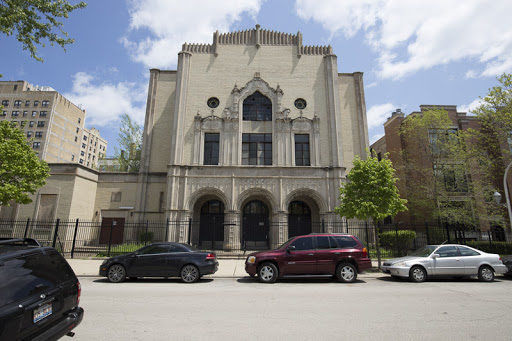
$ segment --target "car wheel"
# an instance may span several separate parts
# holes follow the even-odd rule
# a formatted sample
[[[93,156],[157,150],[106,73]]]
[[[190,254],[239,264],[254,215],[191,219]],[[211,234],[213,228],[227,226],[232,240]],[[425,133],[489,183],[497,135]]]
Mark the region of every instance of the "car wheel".
[[[410,271],[409,276],[410,280],[417,283],[424,282],[427,278],[427,274],[424,268],[420,266],[414,266]]]
[[[183,282],[188,283],[194,283],[198,281],[200,277],[199,271],[197,267],[195,265],[189,264],[187,265],[186,265],[181,269],[180,276]]]
[[[336,276],[339,282],[348,283],[352,283],[356,281],[357,277],[357,270],[355,266],[349,263],[342,263],[337,266],[336,271]]]
[[[278,274],[278,270],[276,266],[274,264],[270,263],[264,263],[259,267],[257,272],[258,274],[258,278],[260,282],[267,283],[273,283],[277,280]]]
[[[118,283],[123,282],[126,278],[126,270],[124,266],[120,264],[115,264],[111,266],[110,266],[107,273],[107,276],[110,282],[114,283]]]
[[[480,281],[489,282],[495,281],[494,280],[494,272],[492,268],[488,266],[481,266],[478,272],[478,277]]]

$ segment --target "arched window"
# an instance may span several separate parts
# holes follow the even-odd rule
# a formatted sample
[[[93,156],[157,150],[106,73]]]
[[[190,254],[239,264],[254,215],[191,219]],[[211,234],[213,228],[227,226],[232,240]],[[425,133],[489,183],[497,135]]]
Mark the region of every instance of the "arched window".
[[[268,98],[257,91],[246,98],[243,103],[243,120],[248,121],[272,121],[272,104],[269,98]]]

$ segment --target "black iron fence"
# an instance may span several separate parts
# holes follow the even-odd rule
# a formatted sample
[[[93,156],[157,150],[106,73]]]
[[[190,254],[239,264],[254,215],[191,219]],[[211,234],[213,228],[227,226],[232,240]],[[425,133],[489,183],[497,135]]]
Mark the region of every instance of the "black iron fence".
[[[483,232],[456,225],[436,224],[428,223],[407,225],[403,224],[384,225],[365,222],[311,222],[299,228],[290,228],[286,222],[279,223],[264,221],[257,224],[247,224],[242,221],[226,222],[222,220],[211,224],[189,221],[148,221],[141,223],[127,222],[123,219],[105,218],[101,221],[65,220],[46,221],[18,220],[0,220],[0,237],[15,238],[29,237],[38,239],[42,244],[55,247],[65,256],[73,258],[103,256],[107,257],[131,252],[152,242],[165,241],[179,241],[188,243],[201,249],[218,251],[220,253],[240,253],[276,247],[282,242],[295,235],[311,233],[349,233],[359,238],[367,248],[371,258],[390,258],[405,255],[427,244],[453,243],[467,244],[499,253],[503,250],[509,250],[502,245],[512,243],[504,243],[507,233],[498,229]]]

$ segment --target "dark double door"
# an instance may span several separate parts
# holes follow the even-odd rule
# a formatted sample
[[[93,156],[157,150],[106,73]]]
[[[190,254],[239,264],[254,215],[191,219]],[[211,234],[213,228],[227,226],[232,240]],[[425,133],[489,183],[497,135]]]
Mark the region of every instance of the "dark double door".
[[[211,246],[217,243],[222,243],[224,239],[224,207],[223,203],[217,200],[211,200],[202,205],[201,211],[199,231],[199,245],[206,245],[211,244]]]
[[[269,247],[269,233],[270,235],[269,212],[267,206],[262,202],[258,200],[255,200],[250,202],[244,207],[243,216],[242,246],[246,249],[265,249]]]
[[[301,201],[295,201],[290,204],[289,208],[288,223],[288,237],[290,238],[296,236],[310,234],[312,230],[311,211],[308,205]]]

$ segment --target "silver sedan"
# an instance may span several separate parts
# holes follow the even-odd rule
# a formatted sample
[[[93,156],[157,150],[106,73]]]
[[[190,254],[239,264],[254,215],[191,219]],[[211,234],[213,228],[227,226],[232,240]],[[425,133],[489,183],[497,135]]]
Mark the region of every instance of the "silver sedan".
[[[458,277],[473,276],[477,276],[481,281],[490,282],[494,281],[494,274],[505,274],[507,270],[498,254],[487,253],[464,245],[452,244],[446,244],[442,245],[428,245],[417,250],[409,256],[383,261],[382,272],[390,274],[394,277],[406,277],[415,282],[422,282],[431,276],[454,276]]]

